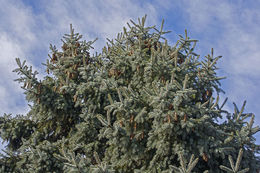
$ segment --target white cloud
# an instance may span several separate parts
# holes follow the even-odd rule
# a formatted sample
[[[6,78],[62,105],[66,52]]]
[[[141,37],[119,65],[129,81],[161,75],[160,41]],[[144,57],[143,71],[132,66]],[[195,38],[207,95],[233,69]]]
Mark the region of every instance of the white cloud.
[[[18,77],[13,73],[12,72],[13,69],[17,68],[16,61],[15,63],[14,57],[24,56],[20,46],[10,40],[6,34],[2,33],[0,36],[0,45],[1,49],[0,54],[1,60],[0,69],[0,73],[5,75],[1,75],[0,86],[0,111],[1,115],[6,112],[7,113],[12,113],[10,112],[18,113],[18,111],[24,112],[24,111],[23,107],[21,110],[21,105],[25,106],[21,102],[18,106],[17,104],[17,100],[18,100],[22,101],[21,94],[22,90],[20,88],[19,84],[12,81]]]
[[[191,23],[192,28],[194,28],[198,34],[202,34],[202,40],[199,46],[206,47],[209,51],[211,46],[224,56],[219,62],[221,67],[228,76],[229,84],[232,88],[232,91],[237,90],[236,94],[240,93],[245,95],[251,93],[247,90],[256,90],[257,79],[260,79],[260,52],[259,45],[260,33],[258,29],[260,25],[260,18],[255,19],[256,16],[260,16],[260,12],[256,10],[245,8],[240,8],[241,4],[231,4],[227,1],[210,1],[197,0],[185,3],[186,13]],[[250,94],[250,98],[256,95]],[[204,38],[210,36],[212,38]],[[252,80],[253,77],[256,80]]]
[[[222,64],[227,72],[231,74],[238,74],[259,76],[260,72],[260,53],[258,41],[260,38],[260,33],[258,29],[260,25],[260,11],[256,9],[240,8],[241,4],[231,4],[227,1],[210,1],[197,0],[185,3],[185,7],[186,13],[188,17],[192,27],[197,33],[204,34],[213,38],[204,38],[208,41],[211,41],[211,43],[205,42],[200,42],[201,46],[208,45],[213,45],[220,52],[225,54],[224,62]]]
[[[1,22],[0,24],[1,28],[0,30],[2,35],[2,32],[6,32],[7,35],[8,33],[8,39],[10,39],[15,42],[19,44],[22,44],[23,50],[24,52],[28,50],[31,44],[32,45],[36,40],[36,38],[32,31],[33,28],[35,24],[33,18],[31,17],[32,15],[30,8],[27,8],[22,4],[18,2],[10,1],[2,1],[0,9],[1,15],[0,20],[1,18]]]

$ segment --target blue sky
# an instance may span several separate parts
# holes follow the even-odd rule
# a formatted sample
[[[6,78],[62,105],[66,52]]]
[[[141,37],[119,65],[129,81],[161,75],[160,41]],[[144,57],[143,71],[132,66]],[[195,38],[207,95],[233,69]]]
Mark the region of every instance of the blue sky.
[[[69,33],[69,24],[72,23],[76,31],[82,34],[87,41],[94,40],[97,36],[99,39],[94,45],[95,51],[100,52],[101,48],[105,46],[106,38],[115,38],[117,33],[122,31],[122,27],[131,19],[135,21],[146,14],[148,15],[147,20],[147,25],[156,25],[159,27],[162,19],[165,19],[165,29],[173,31],[165,37],[173,44],[178,38],[178,33],[183,35],[186,28],[190,37],[199,40],[196,51],[203,57],[210,53],[211,48],[214,48],[214,54],[224,56],[217,64],[220,69],[217,73],[221,76],[226,76],[227,79],[222,80],[222,88],[227,94],[221,96],[221,102],[228,96],[228,103],[224,108],[233,113],[233,101],[237,104],[240,109],[245,99],[247,102],[245,112],[254,113],[256,117],[254,126],[260,126],[260,92],[258,88],[260,84],[260,48],[259,44],[260,36],[260,1],[245,1],[213,0],[209,1],[205,0],[180,1],[176,0],[151,0],[145,1],[131,0],[79,0],[75,1],[61,0],[44,1],[44,0],[33,1],[27,0],[0,0],[0,76],[0,117],[5,113],[20,114],[26,114],[28,111],[27,103],[19,84],[13,81],[17,76],[12,71],[16,66],[15,58],[18,57],[22,60],[26,60],[28,64],[32,66],[41,74],[37,77],[42,78],[45,74],[43,67],[41,63],[46,61],[50,43],[55,45],[59,48],[62,45],[60,40],[65,33]],[[260,132],[255,136],[257,140],[256,144],[260,144]],[[0,144],[0,148],[3,148],[4,144]]]

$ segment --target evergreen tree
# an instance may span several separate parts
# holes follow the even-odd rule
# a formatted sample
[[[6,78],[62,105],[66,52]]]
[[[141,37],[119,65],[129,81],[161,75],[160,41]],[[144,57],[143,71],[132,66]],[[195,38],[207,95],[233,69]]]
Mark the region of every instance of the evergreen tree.
[[[220,173],[224,172],[237,173],[247,172],[256,173],[260,168],[260,158],[254,155],[260,151],[260,147],[255,142],[254,134],[260,131],[259,127],[253,127],[255,114],[244,113],[245,101],[240,111],[234,103],[234,114],[222,109],[228,99],[219,105],[219,93],[224,92],[220,87],[220,81],[224,77],[218,77],[216,73],[216,64],[220,56],[214,57],[213,52],[201,60],[194,51],[197,41],[190,39],[185,30],[185,37],[181,36],[174,46],[169,46],[163,35],[169,32],[163,31],[163,21],[160,29],[145,26],[146,15],[136,23],[131,20],[131,25],[127,22],[129,29],[123,28],[123,32],[118,34],[116,40],[108,40],[107,46],[103,48],[102,53],[90,56],[89,50],[94,42],[81,41],[82,36],[74,31],[71,25],[71,33],[64,36],[62,40],[63,44],[61,52],[54,46],[50,46],[51,54],[45,65],[47,74],[42,81],[36,78],[37,73],[17,58],[18,69],[13,70],[21,76],[17,81],[21,83],[31,110],[25,115],[18,115],[14,117],[5,114],[0,120],[1,138],[9,143],[0,158],[1,172],[96,172],[150,173],[163,172],[199,173],[204,172]],[[222,118],[227,117],[226,121],[222,123],[217,123],[217,118]],[[250,123],[244,120],[251,116]],[[232,158],[237,158],[235,166]],[[190,159],[188,164],[186,159]]]

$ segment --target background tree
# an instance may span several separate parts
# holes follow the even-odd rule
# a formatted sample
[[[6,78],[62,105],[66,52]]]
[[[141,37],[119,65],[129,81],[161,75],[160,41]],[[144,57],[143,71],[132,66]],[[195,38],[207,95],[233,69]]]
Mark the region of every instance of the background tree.
[[[30,111],[26,116],[18,115],[14,117],[5,114],[0,120],[1,134],[2,139],[8,142],[5,155],[1,156],[0,163],[3,172],[169,172],[220,172],[256,172],[260,169],[259,158],[254,155],[259,152],[259,145],[256,145],[253,135],[259,131],[259,127],[253,127],[254,114],[244,113],[245,101],[240,111],[234,103],[235,110],[232,114],[222,108],[227,100],[219,106],[219,93],[224,92],[220,87],[219,80],[224,79],[216,74],[216,64],[220,56],[214,57],[213,52],[201,60],[194,51],[197,41],[190,39],[185,30],[185,37],[181,36],[174,46],[169,46],[163,35],[169,32],[163,31],[163,21],[160,29],[145,26],[146,15],[136,23],[131,21],[132,25],[128,24],[129,29],[123,28],[123,32],[118,34],[115,40],[108,40],[107,46],[103,48],[102,53],[90,56],[89,51],[94,41],[81,41],[81,35],[75,33],[71,25],[71,33],[64,36],[61,52],[54,46],[49,46],[52,52],[45,65],[47,74],[42,81],[36,78],[37,72],[33,72],[25,63],[16,58],[18,68],[14,70],[21,76],[17,81],[22,83],[26,98],[30,104]],[[217,118],[221,118],[226,114],[227,120],[222,123],[217,123]],[[235,166],[232,158],[238,158]],[[251,116],[250,123],[244,120]],[[190,162],[185,161],[190,158]]]

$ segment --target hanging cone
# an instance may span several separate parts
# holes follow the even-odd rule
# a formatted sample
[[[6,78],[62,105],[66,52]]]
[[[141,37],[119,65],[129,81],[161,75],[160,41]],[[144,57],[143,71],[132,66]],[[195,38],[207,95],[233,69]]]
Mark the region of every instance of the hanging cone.
[[[130,121],[130,123],[132,123],[134,118],[134,116],[132,114]]]
[[[57,87],[55,86],[53,86],[53,91],[56,92]]]
[[[137,68],[137,72],[141,71],[140,70],[140,66],[138,64]]]
[[[115,76],[117,72],[116,73],[116,69],[113,68],[109,70],[109,75],[110,77]]]
[[[212,96],[212,91],[211,90],[207,90],[206,93],[207,96],[210,97]]]
[[[149,48],[150,50],[151,46],[150,41],[145,40],[144,42],[145,46],[145,48]]]
[[[71,77],[70,76],[70,72],[68,70],[67,72],[67,78]]]
[[[75,45],[77,48],[80,47],[80,43],[78,42],[76,42]]]
[[[170,115],[167,115],[168,121],[168,123],[171,123]]]
[[[129,56],[133,55],[133,50],[130,50],[128,54]]]
[[[184,62],[184,58],[180,57],[179,59],[178,57],[178,63],[181,64]]]
[[[188,121],[187,120],[187,115],[185,113],[184,118],[184,122]]]
[[[162,83],[165,84],[166,84],[166,81],[164,76],[162,76],[161,79]]]
[[[72,73],[71,76],[72,79],[76,79],[77,78],[77,74],[76,73]]]
[[[133,139],[135,135],[133,134],[130,135],[130,140],[132,140]]]
[[[73,101],[76,102],[77,100],[77,95],[74,95],[73,97]]]
[[[208,158],[206,154],[204,152],[202,157],[205,162],[209,161],[208,160]]]
[[[65,42],[62,47],[63,51],[66,51],[68,48],[67,44]]]
[[[37,88],[38,95],[39,94],[41,94],[41,84],[39,84]]]
[[[170,109],[168,110],[172,110],[173,109],[173,105],[171,103],[168,108]]]
[[[174,121],[177,122],[178,120],[178,116],[176,112],[174,114]]]
[[[117,77],[121,75],[121,71],[117,70],[116,71],[116,77]]]
[[[55,54],[53,54],[52,57],[51,62],[54,63],[55,63],[56,60],[57,62],[57,58]]]

